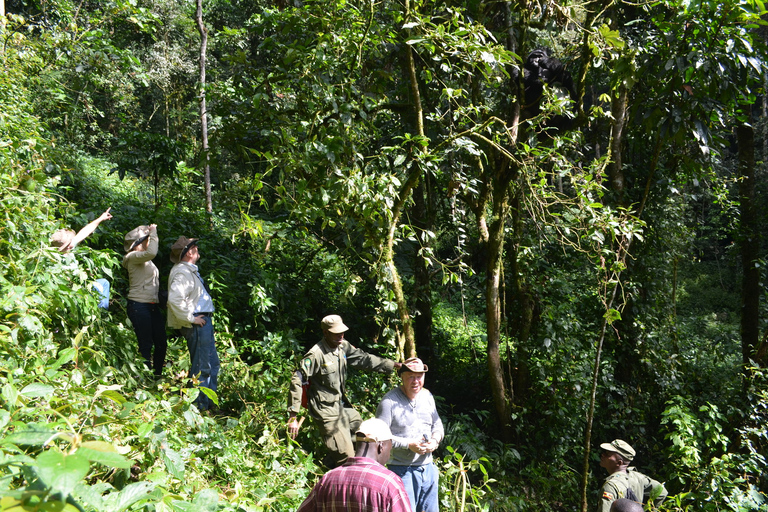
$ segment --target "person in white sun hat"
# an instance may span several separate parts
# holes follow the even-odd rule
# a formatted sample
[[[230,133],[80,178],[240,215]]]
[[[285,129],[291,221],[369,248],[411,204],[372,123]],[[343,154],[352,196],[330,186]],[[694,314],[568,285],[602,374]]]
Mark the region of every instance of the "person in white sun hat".
[[[399,477],[387,469],[383,465],[388,460],[392,444],[392,435],[385,423],[378,419],[372,418],[361,423],[356,433],[356,451],[353,457],[349,457],[342,466],[331,470],[321,478],[299,508],[297,512],[411,512],[408,496]]]

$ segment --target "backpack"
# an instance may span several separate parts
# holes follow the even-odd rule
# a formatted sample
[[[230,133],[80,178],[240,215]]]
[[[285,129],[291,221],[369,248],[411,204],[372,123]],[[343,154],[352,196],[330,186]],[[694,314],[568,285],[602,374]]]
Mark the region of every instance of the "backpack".
[[[634,492],[630,487],[627,487],[626,494],[626,498],[633,501],[640,503],[642,503],[642,500],[637,497]]]
[[[301,370],[297,370],[297,373],[300,379],[301,383],[302,390],[301,405],[302,408],[308,408],[308,395],[310,384],[310,380],[307,376],[306,379]]]

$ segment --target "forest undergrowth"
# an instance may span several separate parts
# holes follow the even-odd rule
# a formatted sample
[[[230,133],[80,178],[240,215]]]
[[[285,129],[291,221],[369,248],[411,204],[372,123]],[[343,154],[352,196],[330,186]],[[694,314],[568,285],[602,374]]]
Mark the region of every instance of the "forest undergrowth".
[[[166,375],[156,382],[140,362],[122,296],[125,278],[118,267],[120,234],[142,219],[141,209],[124,199],[140,197],[140,182],[116,181],[104,169],[86,162],[85,169],[63,172],[39,169],[45,175],[34,192],[18,187],[18,174],[3,172],[2,313],[0,328],[1,385],[0,486],[2,510],[252,510],[295,510],[324,469],[318,462],[319,440],[306,428],[295,442],[285,436],[287,381],[303,345],[290,330],[265,333],[260,339],[246,338],[226,319],[216,326],[222,369],[216,413],[202,415],[192,404],[197,392],[187,384],[188,356],[180,338],[171,339]],[[437,324],[441,349],[458,359],[437,376],[436,386],[450,395],[437,398],[446,423],[446,441],[439,454],[443,510],[573,510],[577,495],[576,446],[541,448],[544,437],[566,439],[567,432],[531,435],[527,427],[565,424],[520,410],[520,444],[504,445],[485,432],[490,418],[483,408],[456,410],[451,395],[456,386],[438,380],[469,379],[459,361],[482,366],[482,344],[470,349],[482,331],[462,333],[459,311],[445,307]],[[705,510],[714,509],[747,510],[763,506],[757,486],[764,467],[758,447],[765,443],[766,394],[763,388],[749,393],[754,413],[746,429],[729,431],[726,406],[680,398],[669,401],[660,422],[667,444],[655,458],[663,464],[656,469],[674,492],[663,508],[667,510]],[[48,247],[48,236],[58,226],[84,223],[110,205],[116,217],[70,258]],[[363,416],[374,412],[377,398],[396,383],[390,378],[355,374],[350,386]],[[110,310],[100,309],[90,283],[101,275],[114,282]],[[201,265],[217,269],[213,293],[231,294],[224,284],[231,270],[214,255]],[[222,319],[243,315],[231,310],[237,299],[229,297],[222,301]],[[537,458],[540,449],[565,456],[553,463]],[[267,304],[252,322],[264,326],[264,314],[280,314]],[[176,215],[173,221],[194,229],[195,218]],[[225,254],[226,241],[206,248]],[[86,207],[71,200],[75,197],[92,198]],[[576,444],[579,432],[575,427],[569,439]],[[595,490],[601,477],[594,474]],[[389,351],[385,343],[375,350]]]

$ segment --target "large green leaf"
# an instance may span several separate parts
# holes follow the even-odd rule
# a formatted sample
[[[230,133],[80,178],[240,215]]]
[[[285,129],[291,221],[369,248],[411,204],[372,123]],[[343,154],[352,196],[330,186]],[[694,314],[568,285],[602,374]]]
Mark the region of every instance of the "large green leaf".
[[[36,463],[38,478],[55,493],[60,493],[64,496],[68,496],[79,482],[87,475],[90,467],[88,460],[80,454],[65,455],[55,450],[51,449],[38,456]]]
[[[179,479],[183,479],[185,470],[183,461],[180,455],[176,451],[169,449],[163,451],[162,458],[169,473]]]
[[[198,389],[217,405],[219,404],[219,401],[217,393],[213,390],[209,388],[202,386],[201,385]]]
[[[193,501],[194,509],[199,512],[215,512],[218,507],[219,498],[218,493],[213,489],[205,489],[197,493]]]
[[[104,496],[108,496],[108,492],[112,491],[115,492],[113,486],[107,483],[99,483],[92,485],[88,485],[84,482],[81,482],[73,491],[72,495],[77,499],[79,503],[89,506],[91,509],[101,511],[107,510],[107,508],[104,504]]]
[[[20,395],[25,396],[29,398],[50,397],[54,392],[54,387],[50,385],[46,384],[37,383],[33,383],[26,386],[21,390]]]
[[[81,444],[76,453],[80,454],[91,462],[96,462],[110,467],[126,469],[132,467],[132,461],[117,452],[113,445],[105,442],[96,441],[86,442]]]
[[[4,384],[0,393],[4,403],[11,407],[15,407],[18,396],[18,390],[10,383]]]
[[[53,436],[57,432],[45,426],[30,423],[26,426],[17,428],[10,434],[3,439],[4,442],[20,445],[37,446],[41,446]]]
[[[5,430],[5,426],[9,423],[11,417],[9,412],[3,409],[0,409],[0,431],[4,431]]]
[[[149,497],[155,488],[155,484],[150,482],[137,482],[139,483],[130,484],[119,492],[115,505],[111,510],[115,512],[122,512],[135,503],[141,500]]]

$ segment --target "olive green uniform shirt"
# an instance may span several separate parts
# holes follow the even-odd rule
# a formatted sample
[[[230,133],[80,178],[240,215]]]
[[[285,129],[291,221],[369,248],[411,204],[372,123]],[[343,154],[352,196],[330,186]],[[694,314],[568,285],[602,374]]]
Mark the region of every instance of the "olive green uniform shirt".
[[[293,374],[290,385],[289,412],[298,414],[301,408],[302,390],[302,373],[305,380],[309,378],[308,401],[307,407],[312,418],[319,420],[327,420],[337,417],[341,414],[344,402],[347,402],[345,385],[348,365],[354,368],[376,371],[383,373],[390,372],[394,369],[395,361],[375,356],[353,346],[345,339],[335,351],[321,340],[309,350],[300,363],[300,368]]]
[[[667,495],[667,491],[661,483],[652,479],[630,467],[626,472],[619,471],[609,476],[605,481],[602,487],[602,495],[598,507],[597,512],[609,512],[612,502],[621,498],[627,498],[627,489],[631,488],[637,499],[645,503],[649,500],[654,489],[661,488],[661,492],[654,502],[656,506],[660,505]]]

